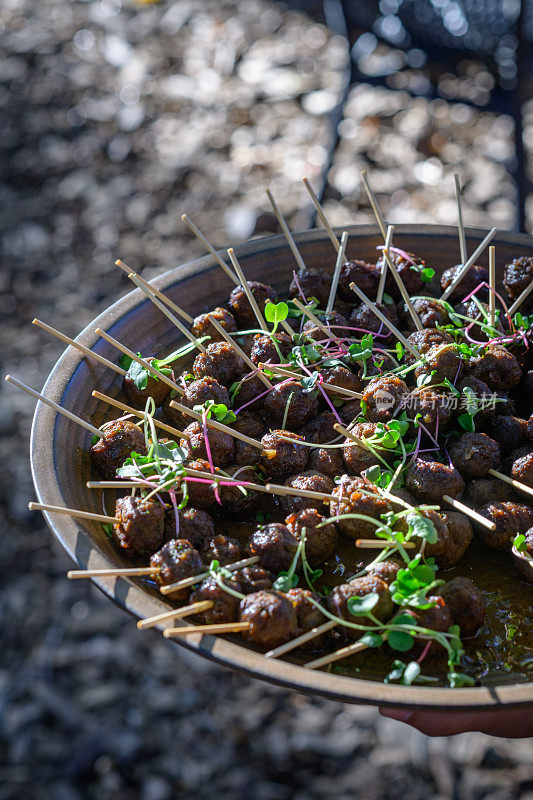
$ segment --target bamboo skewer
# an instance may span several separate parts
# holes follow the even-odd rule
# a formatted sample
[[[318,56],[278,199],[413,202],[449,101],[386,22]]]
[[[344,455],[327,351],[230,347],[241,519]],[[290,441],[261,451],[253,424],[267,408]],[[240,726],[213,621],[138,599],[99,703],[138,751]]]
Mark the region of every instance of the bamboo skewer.
[[[350,287],[361,300],[364,304],[368,306],[378,318],[396,337],[417,360],[421,360],[420,354],[407,339],[390,321],[362,291],[358,288],[354,282],[350,282]]]
[[[495,246],[489,246],[489,318],[491,327],[494,328],[496,320],[496,273],[495,250]]]
[[[267,369],[277,374],[298,380],[304,377],[304,376],[296,372],[275,365],[273,366],[266,363],[260,362],[258,366],[262,369]],[[327,382],[320,382],[321,387],[359,400],[362,396],[361,393],[331,384]]]
[[[134,273],[130,273],[128,276],[132,281],[147,297],[175,326],[195,347],[203,353],[207,352],[205,346],[200,342],[196,338],[158,298],[154,294],[148,286],[146,282],[143,282],[141,278]]]
[[[357,539],[355,543],[357,548],[362,549],[377,549],[381,550],[390,547],[395,547],[399,545],[405,549],[416,549],[416,543],[409,541],[398,543],[389,540],[363,539]]]
[[[306,498],[323,500],[324,502],[331,501],[339,501],[338,497],[334,495],[315,491],[298,488],[288,487],[283,485],[268,483],[265,487],[266,491],[282,496],[286,495],[293,496],[307,497]]]
[[[149,373],[160,380],[172,389],[178,392],[178,394],[183,395],[185,391],[176,383],[128,348],[117,340],[101,329],[97,327],[96,333],[133,360],[140,364]]]
[[[272,207],[273,211],[292,252],[299,268],[300,269],[306,269],[306,266],[287,224],[270,190],[267,188],[266,193]]]
[[[242,441],[258,449],[263,450],[263,446],[261,442],[245,435],[213,419],[206,417],[205,421],[208,427],[216,429]],[[185,414],[203,423],[202,415],[173,400],[171,400],[170,405]]]
[[[220,255],[213,247],[196,225],[192,222],[186,214],[182,214],[181,218],[193,233],[204,246],[207,250],[217,261],[220,266],[229,278],[237,285],[239,285],[239,279]]]
[[[341,269],[344,263],[348,237],[348,232],[344,231],[341,238],[341,244],[338,252],[330,291],[326,308],[326,312],[328,315],[332,312],[337,292],[340,274]]]
[[[465,231],[463,221],[460,180],[459,176],[456,172],[454,175],[455,190],[458,212],[458,228],[460,252],[461,264],[464,265],[467,260],[467,252]]]
[[[210,313],[206,315],[209,321],[224,339],[238,354],[252,371],[257,371],[257,366],[253,363],[249,357],[214,317]],[[260,372],[257,372],[259,378],[267,388],[271,389],[272,385],[268,378]]]
[[[368,648],[368,645],[362,642],[355,642],[332,653],[307,663],[302,666],[306,669],[317,669],[324,666],[347,657],[350,655],[360,652]]]
[[[163,631],[164,638],[181,637],[187,637],[193,635],[199,634],[203,635],[210,634],[237,633],[247,631],[250,627],[250,622],[235,622],[231,623],[220,623],[207,625],[189,626],[185,626],[177,628],[170,628]]]
[[[91,433],[100,438],[104,438],[105,434],[97,428],[56,403],[50,400],[40,393],[10,375],[6,375],[5,380],[39,400],[60,414],[83,427]]]
[[[31,323],[50,333],[60,340],[99,362],[123,376],[127,374],[126,370],[115,364],[108,359],[71,338],[45,323],[37,318],[35,317]]]
[[[193,321],[193,317],[187,312],[171,300],[162,292],[145,279],[138,273],[119,259],[115,261],[115,265],[122,269],[128,276],[133,275],[142,283],[159,299],[183,318],[187,323],[191,324]]]
[[[137,629],[142,630],[150,628],[167,621],[185,618],[186,617],[209,609],[213,606],[213,602],[209,600],[195,602],[194,603],[148,618],[137,621]]]
[[[280,646],[265,653],[265,658],[277,658],[295,649],[313,639],[318,637],[324,633],[339,625],[336,621],[330,620],[316,627],[288,642]]]
[[[384,240],[386,239],[387,233],[385,223],[372,190],[369,183],[367,171],[363,170],[361,174],[362,181],[379,227]]]
[[[495,236],[497,232],[497,228],[493,227],[485,237],[472,255],[468,259],[447,289],[443,293],[439,299],[442,301],[447,299],[452,293],[481,254],[485,248]]]
[[[511,316],[517,311],[519,307],[529,295],[533,290],[533,279],[515,301],[508,310],[509,317]]]
[[[397,285],[399,290],[417,330],[422,330],[423,326],[410,298],[403,282],[390,256],[389,250],[385,247],[382,252],[384,258],[388,264],[388,268],[392,275]],[[390,240],[395,226],[389,226],[387,233],[387,238]],[[391,232],[389,236],[389,231]]]
[[[160,594],[167,595],[200,582],[210,575],[209,571],[205,571],[198,575],[183,579],[172,584],[168,584],[160,587]],[[234,563],[229,565],[225,565],[226,570],[233,571],[255,564],[259,561],[259,556],[254,556]]]
[[[96,390],[93,389],[92,396],[105,402],[112,406],[135,416],[141,419],[145,419],[145,413],[127,405]],[[179,438],[189,439],[188,435],[184,432],[154,418],[153,419],[155,426]]]
[[[496,528],[496,524],[484,517],[474,510],[457,500],[445,494],[441,497],[457,511],[471,518],[493,532]]]
[[[269,330],[261,311],[254,296],[250,286],[245,276],[232,247],[227,251],[235,271],[239,278],[242,287],[245,293],[260,327],[268,334]]]
[[[160,572],[160,568],[146,567],[136,567],[132,568],[113,568],[105,569],[83,570],[71,570],[66,573],[69,580],[90,578],[95,577],[130,577],[143,576],[157,574]]]
[[[327,218],[322,206],[319,201],[307,177],[303,177],[303,182],[309,194],[318,215],[336,250],[339,251],[340,247],[340,243]]]
[[[28,509],[34,511],[44,511],[63,514],[69,516],[92,520],[104,523],[119,524],[120,520],[114,517],[90,512],[51,505],[34,502],[28,502]]]
[[[498,471],[493,469],[489,469],[489,474],[505,482],[516,489],[523,492],[533,496],[533,489],[525,484],[514,479]]]
[[[376,297],[376,304],[382,305],[388,265],[387,259],[383,258],[382,261],[382,267]],[[388,253],[391,243],[393,230],[393,226],[389,226],[387,230],[387,235],[386,235],[384,248]]]
[[[332,330],[328,328],[314,315],[312,311],[302,304],[300,300],[294,297],[292,301],[301,312],[311,321],[312,321],[317,328],[323,331],[326,336],[331,339],[333,335]]]

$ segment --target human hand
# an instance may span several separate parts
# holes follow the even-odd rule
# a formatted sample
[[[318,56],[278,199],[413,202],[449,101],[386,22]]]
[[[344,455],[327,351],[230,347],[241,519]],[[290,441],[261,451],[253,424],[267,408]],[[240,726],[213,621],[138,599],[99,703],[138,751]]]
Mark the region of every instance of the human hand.
[[[388,708],[380,708],[380,713],[384,716],[410,725],[425,734],[434,737],[455,735],[461,733],[474,731],[505,738],[526,738],[533,735],[533,713],[531,708],[526,708],[505,710],[459,711],[448,712],[444,711],[425,711]]]

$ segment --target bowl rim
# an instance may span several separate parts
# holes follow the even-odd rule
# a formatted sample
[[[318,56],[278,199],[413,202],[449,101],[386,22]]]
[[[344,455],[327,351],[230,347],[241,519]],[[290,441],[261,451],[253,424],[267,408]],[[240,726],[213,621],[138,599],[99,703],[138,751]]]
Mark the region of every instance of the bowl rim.
[[[306,669],[286,661],[267,659],[260,653],[220,637],[195,635],[183,640],[168,640],[171,645],[184,647],[221,665],[294,691],[345,702],[404,708],[456,711],[473,709],[494,710],[533,705],[533,681],[453,690],[448,687],[404,686]],[[64,504],[55,466],[55,431],[59,415],[47,405],[38,400],[32,423],[30,456],[33,481],[39,503]],[[43,513],[54,536],[72,559],[83,569],[100,569],[114,567],[113,563],[94,547],[79,524],[70,517]],[[111,600],[138,619],[160,613],[169,607],[163,603],[126,578],[92,578],[93,583]],[[100,340],[94,328],[109,329],[121,318],[147,300],[139,289],[133,289],[101,313],[81,331],[75,339],[91,349]],[[58,359],[46,380],[42,393],[59,404],[75,371],[85,357],[81,352],[69,345]],[[208,255],[168,270],[150,281],[161,290],[216,266],[214,257]],[[245,257],[269,250],[288,249],[284,235],[273,235],[251,240],[233,247],[238,258]],[[394,233],[422,237],[441,236],[457,238],[457,228],[452,226],[397,224]],[[525,234],[503,232],[497,234],[493,242],[532,247],[533,237]],[[334,228],[338,232],[348,230],[352,237],[378,235],[379,231],[375,223]],[[293,233],[296,243],[328,240],[328,234],[321,228]],[[486,230],[479,228],[466,228],[466,236],[472,240],[482,240]],[[86,544],[79,548],[80,540]],[[161,633],[163,626],[156,626]]]

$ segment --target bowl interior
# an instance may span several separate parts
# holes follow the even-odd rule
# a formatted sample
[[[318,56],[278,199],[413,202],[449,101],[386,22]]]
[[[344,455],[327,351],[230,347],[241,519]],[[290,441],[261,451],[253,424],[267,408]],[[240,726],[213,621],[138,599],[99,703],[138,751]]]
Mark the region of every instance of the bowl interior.
[[[460,708],[509,706],[533,702],[533,684],[518,684],[455,690],[417,686],[403,687],[308,670],[286,662],[269,660],[237,641],[197,635],[179,643],[227,665],[297,690],[354,702],[404,706]],[[100,493],[86,489],[85,482],[93,476],[88,453],[91,433],[39,402],[35,414],[31,445],[32,473],[40,502],[102,512]],[[133,350],[144,355],[168,353],[184,341],[171,322],[136,289],[104,312],[79,335],[78,340],[116,363],[119,353],[93,331],[99,326]],[[70,346],[54,367],[45,386],[44,395],[96,425],[119,414],[91,396],[93,388],[115,397],[120,391],[121,377],[101,364],[85,357]],[[233,284],[211,256],[165,272],[153,283],[193,316],[225,302]],[[99,524],[47,513],[48,524],[65,549],[82,568],[103,568],[111,566],[131,566],[111,545]],[[286,293],[295,263],[283,237],[277,236],[253,241],[234,248],[248,278],[269,283]],[[424,258],[439,274],[460,259],[456,229],[437,226],[399,226],[395,229],[395,244]],[[160,594],[130,580],[107,578],[94,581],[112,599],[138,617],[150,616],[170,608]],[[323,230],[302,232],[295,237],[306,265],[333,270],[335,255],[332,244]],[[375,226],[352,226],[347,257],[374,261],[381,239]],[[533,237],[503,233],[495,239],[499,280],[505,263],[518,255],[533,255]],[[484,231],[468,230],[468,253],[472,252],[485,235]],[[487,264],[487,251],[479,261]]]

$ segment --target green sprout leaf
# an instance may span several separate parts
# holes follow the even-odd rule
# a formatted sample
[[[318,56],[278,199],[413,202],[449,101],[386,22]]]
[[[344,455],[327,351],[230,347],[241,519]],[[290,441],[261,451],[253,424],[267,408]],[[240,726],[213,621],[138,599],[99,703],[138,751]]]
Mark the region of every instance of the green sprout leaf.
[[[347,606],[349,611],[352,615],[357,617],[364,616],[368,616],[376,606],[380,599],[379,594],[375,592],[372,592],[362,597],[354,596],[348,599]]]
[[[471,433],[475,432],[475,423],[473,415],[468,413],[464,413],[457,418],[457,421],[461,428],[462,428],[466,431]]]
[[[273,333],[276,330],[280,322],[284,321],[289,316],[289,306],[286,302],[275,303],[269,302],[264,309],[264,316],[267,321],[273,323]]]
[[[136,361],[132,360],[127,372],[127,377],[131,379],[137,389],[142,390],[146,389],[150,374],[145,368]]]
[[[369,632],[361,637],[360,642],[364,644],[369,648],[378,648],[383,644],[384,640],[382,636],[373,632]]]
[[[516,550],[521,553],[527,553],[528,549],[526,543],[526,538],[524,534],[517,534],[513,541],[513,545]]]
[[[438,539],[437,531],[432,521],[423,515],[415,513],[411,513],[406,516],[406,520],[409,524],[412,535],[425,539],[430,544],[435,544]]]
[[[298,578],[296,574],[292,574],[292,575],[287,572],[280,572],[278,576],[272,585],[273,589],[285,593],[291,589],[296,587],[298,583]]]
[[[475,682],[474,678],[463,673],[454,671],[450,671],[447,676],[451,687],[454,688],[458,688],[466,686],[474,686]]]
[[[435,270],[431,268],[427,267],[426,267],[422,269],[421,273],[421,277],[422,281],[427,283],[431,281],[435,274]]]
[[[110,523],[102,523],[102,528],[107,537],[111,538],[113,533],[113,525]]]

